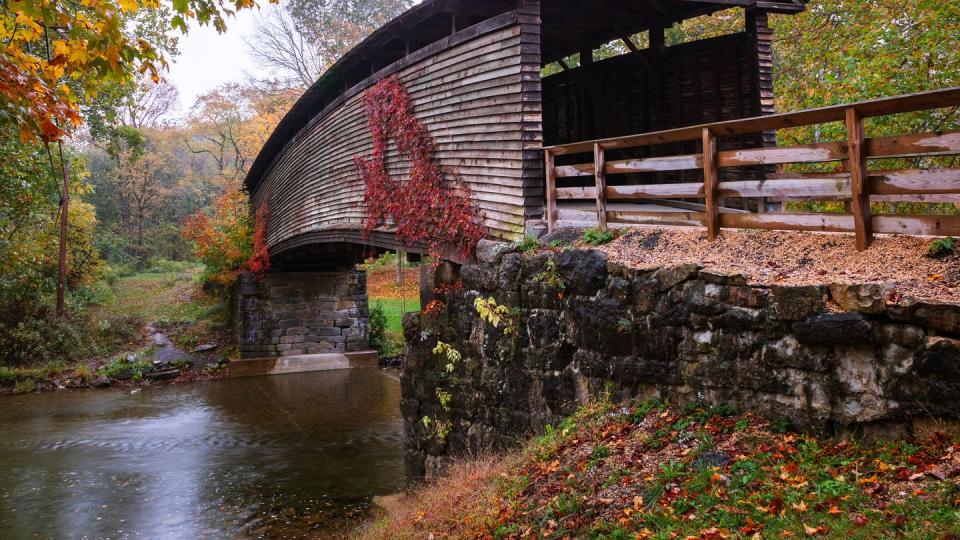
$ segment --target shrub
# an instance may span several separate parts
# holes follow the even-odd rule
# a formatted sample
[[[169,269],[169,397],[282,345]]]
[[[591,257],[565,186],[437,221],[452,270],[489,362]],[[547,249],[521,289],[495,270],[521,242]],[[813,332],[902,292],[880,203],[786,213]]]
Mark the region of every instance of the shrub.
[[[0,368],[0,385],[5,386],[12,386],[16,383],[17,377],[17,373],[12,369],[4,366]]]
[[[373,272],[381,270],[389,270],[397,267],[397,252],[386,252],[376,257],[372,257],[364,261],[362,268],[369,272]]]
[[[387,321],[382,302],[377,301],[370,309],[369,326],[369,343],[370,347],[382,355],[386,355],[388,351],[388,343],[386,335],[386,329]]]
[[[250,210],[246,194],[231,190],[216,200],[209,212],[199,212],[186,221],[182,231],[183,237],[193,243],[195,257],[205,265],[203,281],[224,289],[228,288],[246,267],[254,251],[253,240],[254,224],[250,216]]]
[[[36,384],[34,380],[30,378],[27,378],[19,381],[15,384],[13,392],[16,394],[30,393],[36,391]]]
[[[152,368],[152,363],[144,360],[135,358],[131,361],[126,356],[120,356],[113,359],[112,361],[100,368],[99,374],[112,379],[123,380],[141,380],[144,372]]]
[[[927,251],[927,256],[933,258],[943,258],[955,253],[956,247],[957,239],[952,237],[947,237],[934,240],[930,244]]]
[[[89,367],[85,365],[79,365],[74,369],[73,377],[80,380],[85,383],[91,379],[91,372]]]
[[[537,250],[540,245],[537,239],[529,236],[525,236],[518,244],[518,248],[521,252],[526,253],[531,253]]]
[[[584,231],[583,236],[583,242],[592,246],[597,246],[606,244],[612,242],[615,238],[614,233],[609,230],[605,231],[595,228],[591,228]]]

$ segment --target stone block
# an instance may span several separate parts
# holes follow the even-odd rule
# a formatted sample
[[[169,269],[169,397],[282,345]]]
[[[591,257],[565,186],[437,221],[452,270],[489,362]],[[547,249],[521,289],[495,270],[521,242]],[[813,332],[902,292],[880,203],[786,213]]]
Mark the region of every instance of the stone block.
[[[698,277],[701,280],[707,283],[725,286],[733,285],[742,286],[746,286],[748,282],[746,276],[742,274],[730,274],[712,270],[700,270]]]
[[[570,294],[592,294],[604,286],[607,278],[607,255],[599,250],[568,249],[561,252],[555,256],[556,267],[567,289]]]
[[[777,319],[789,321],[797,321],[802,320],[822,311],[825,307],[826,292],[825,288],[817,286],[772,286],[771,291],[772,300],[771,305],[774,315]]]
[[[815,315],[799,322],[795,322],[792,327],[794,333],[799,341],[804,344],[822,346],[845,345],[868,343],[872,341],[873,333],[871,325],[860,313],[836,313]]]
[[[955,335],[960,334],[960,305],[938,302],[917,302],[914,317],[922,321],[924,325],[932,329],[942,332]]]
[[[675,266],[663,268],[657,271],[656,276],[659,286],[659,291],[666,291],[689,280],[696,278],[702,267],[695,264],[684,264]]]
[[[504,255],[514,249],[515,245],[504,242],[482,239],[476,244],[475,252],[477,261],[484,264],[497,265]]]
[[[828,286],[831,300],[838,305],[845,311],[858,312],[870,314],[879,314],[885,311],[885,300],[887,296],[893,289],[893,284],[849,284],[835,283]]]

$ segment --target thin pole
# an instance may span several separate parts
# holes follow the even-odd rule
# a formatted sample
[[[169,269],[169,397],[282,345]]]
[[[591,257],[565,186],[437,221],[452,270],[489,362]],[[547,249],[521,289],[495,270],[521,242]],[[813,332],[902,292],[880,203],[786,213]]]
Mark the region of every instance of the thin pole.
[[[397,279],[398,293],[400,297],[401,305],[401,320],[405,312],[405,297],[403,289],[404,273],[403,260],[405,255],[404,252],[397,250]]]
[[[68,214],[70,195],[69,186],[70,166],[68,161],[62,159],[63,169],[63,177],[64,183],[61,201],[60,232],[58,278],[57,287],[56,314],[58,318],[63,318],[65,310],[65,284],[67,269],[67,244],[68,222]]]

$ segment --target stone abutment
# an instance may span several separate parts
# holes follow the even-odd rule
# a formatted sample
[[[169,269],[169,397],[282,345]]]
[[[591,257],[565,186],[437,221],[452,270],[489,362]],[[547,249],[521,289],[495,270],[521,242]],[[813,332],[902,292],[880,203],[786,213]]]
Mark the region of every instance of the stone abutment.
[[[369,315],[365,271],[343,271],[335,272],[268,273],[261,282],[251,274],[243,274],[237,287],[234,318],[241,355],[246,358],[353,352],[368,350],[368,323]]]
[[[788,419],[792,425],[803,430],[895,434],[918,418],[958,418],[960,406],[960,306],[911,300],[882,285],[754,286],[743,276],[714,273],[694,265],[641,269],[612,265],[599,251],[575,250],[533,255],[504,252],[508,248],[485,245],[480,251],[479,262],[461,267],[462,287],[428,313],[410,315],[405,319],[406,354],[401,406],[406,424],[408,473],[414,477],[434,476],[453,455],[506,447],[574,412],[578,404],[609,392],[614,399],[637,397],[665,398],[681,403],[696,401],[722,404],[775,419]],[[499,307],[500,324],[496,327],[478,313]],[[479,297],[484,309],[475,308]]]

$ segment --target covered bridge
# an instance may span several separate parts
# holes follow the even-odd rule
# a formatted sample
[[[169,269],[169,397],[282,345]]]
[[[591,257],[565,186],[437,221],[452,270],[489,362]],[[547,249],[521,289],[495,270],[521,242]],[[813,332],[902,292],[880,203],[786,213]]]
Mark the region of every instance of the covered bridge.
[[[455,171],[469,186],[490,236],[513,241],[523,235],[526,222],[544,217],[544,175],[542,146],[630,134],[772,113],[771,33],[767,26],[768,12],[793,13],[804,9],[800,0],[759,1],[755,0],[425,0],[380,29],[347,54],[304,94],[270,137],[245,181],[256,206],[269,197],[268,241],[277,266],[296,259],[300,265],[309,251],[301,248],[323,244],[364,244],[393,249],[401,246],[387,228],[365,237],[361,232],[364,215],[364,185],[358,178],[353,159],[371,153],[371,139],[363,104],[363,92],[384,78],[395,74],[408,89],[417,115],[438,142],[436,156],[445,169]],[[743,29],[728,35],[666,47],[664,31],[679,21],[733,8],[745,10]],[[404,175],[409,164],[400,156],[392,156],[388,166],[395,175]],[[772,141],[755,134],[729,143],[756,147]],[[611,56],[596,53],[612,45],[623,53]]]
[[[424,246],[405,246],[389,226],[365,232],[365,183],[358,178],[355,159],[369,155],[374,147],[364,107],[364,93],[386,77],[395,76],[404,85],[417,116],[437,142],[435,157],[445,171],[454,171],[468,187],[489,237],[511,241],[522,237],[529,222],[544,220],[545,189],[544,146],[760,115],[773,112],[770,35],[767,13],[796,13],[804,8],[801,0],[425,0],[381,28],[338,61],[299,100],[274,131],[250,170],[245,182],[255,207],[268,203],[267,241],[274,269],[261,284],[249,279],[241,287],[238,318],[241,348],[246,356],[280,356],[365,350],[368,311],[364,275],[353,267],[375,249],[419,251]],[[704,40],[667,46],[665,31],[680,21],[728,9],[744,10],[743,25],[737,32]],[[409,169],[409,159],[393,150],[385,160],[391,174],[402,178]],[[761,135],[738,136],[726,144],[756,148],[773,142]]]

